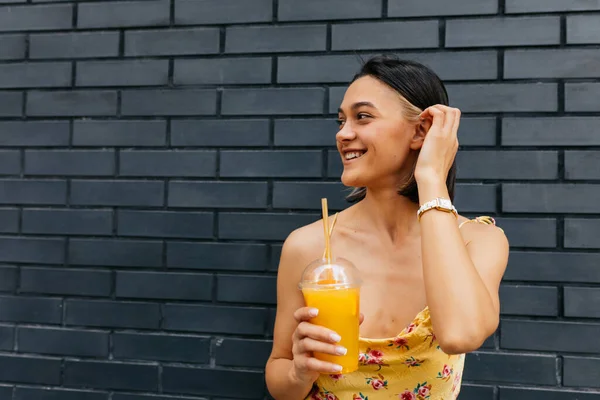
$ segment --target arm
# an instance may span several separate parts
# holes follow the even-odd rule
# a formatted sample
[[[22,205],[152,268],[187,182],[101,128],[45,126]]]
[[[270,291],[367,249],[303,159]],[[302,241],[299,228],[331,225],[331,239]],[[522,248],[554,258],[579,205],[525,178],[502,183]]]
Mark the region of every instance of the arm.
[[[441,211],[431,210],[422,215],[421,221],[422,259],[427,302],[429,306],[433,327],[442,350],[449,354],[455,354],[469,352],[479,348],[486,338],[493,334],[499,324],[499,285],[505,270],[508,258],[508,242],[503,232],[493,225],[469,224],[474,238],[466,245],[457,225],[455,216]],[[423,182],[419,184],[419,198],[432,199],[436,197],[449,198],[445,183],[432,181],[428,183]]]

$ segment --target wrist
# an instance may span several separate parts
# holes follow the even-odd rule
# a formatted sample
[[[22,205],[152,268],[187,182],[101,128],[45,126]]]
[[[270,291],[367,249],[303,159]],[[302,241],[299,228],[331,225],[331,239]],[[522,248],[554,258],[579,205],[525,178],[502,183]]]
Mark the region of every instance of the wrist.
[[[438,179],[433,179],[417,181],[419,200],[420,205],[436,198],[442,198],[449,199],[449,193],[445,181]]]

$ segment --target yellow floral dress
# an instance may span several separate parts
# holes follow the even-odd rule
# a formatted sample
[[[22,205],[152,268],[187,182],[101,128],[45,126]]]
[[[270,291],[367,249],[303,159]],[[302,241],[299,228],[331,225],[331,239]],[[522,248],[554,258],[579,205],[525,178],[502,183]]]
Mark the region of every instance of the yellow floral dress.
[[[441,350],[433,331],[428,307],[425,307],[400,334],[393,338],[377,339],[359,338],[359,369],[349,374],[321,375],[315,383],[305,400],[375,400],[386,399],[409,400],[455,400],[460,392],[465,358],[465,354],[449,355]],[[489,224],[496,224],[491,217],[479,217],[474,220],[465,221]]]

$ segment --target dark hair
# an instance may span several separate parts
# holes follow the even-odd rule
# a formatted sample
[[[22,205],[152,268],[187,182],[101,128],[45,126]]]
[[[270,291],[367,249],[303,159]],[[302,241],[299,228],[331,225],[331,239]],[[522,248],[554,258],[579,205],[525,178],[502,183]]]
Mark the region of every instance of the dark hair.
[[[386,84],[397,91],[411,105],[423,110],[436,104],[448,105],[448,95],[443,83],[436,73],[426,66],[414,61],[400,59],[389,56],[377,56],[368,60],[354,77],[351,83],[364,76],[370,76]],[[418,204],[419,200],[417,184],[413,170],[408,181],[399,188],[398,194],[406,197]],[[448,173],[446,184],[451,200],[454,200],[454,195],[456,176],[456,161],[454,161]],[[366,188],[354,188],[354,190],[345,198],[351,203],[362,200],[366,194]]]

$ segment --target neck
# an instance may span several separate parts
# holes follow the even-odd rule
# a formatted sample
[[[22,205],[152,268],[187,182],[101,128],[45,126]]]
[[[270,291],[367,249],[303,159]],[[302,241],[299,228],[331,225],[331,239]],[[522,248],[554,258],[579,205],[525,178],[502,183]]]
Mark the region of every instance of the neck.
[[[382,232],[389,238],[392,243],[402,241],[407,237],[420,234],[420,229],[416,214],[419,206],[403,196],[398,195],[396,189],[387,189],[367,189],[366,196],[358,205],[358,211],[363,215],[362,219],[378,232]]]

